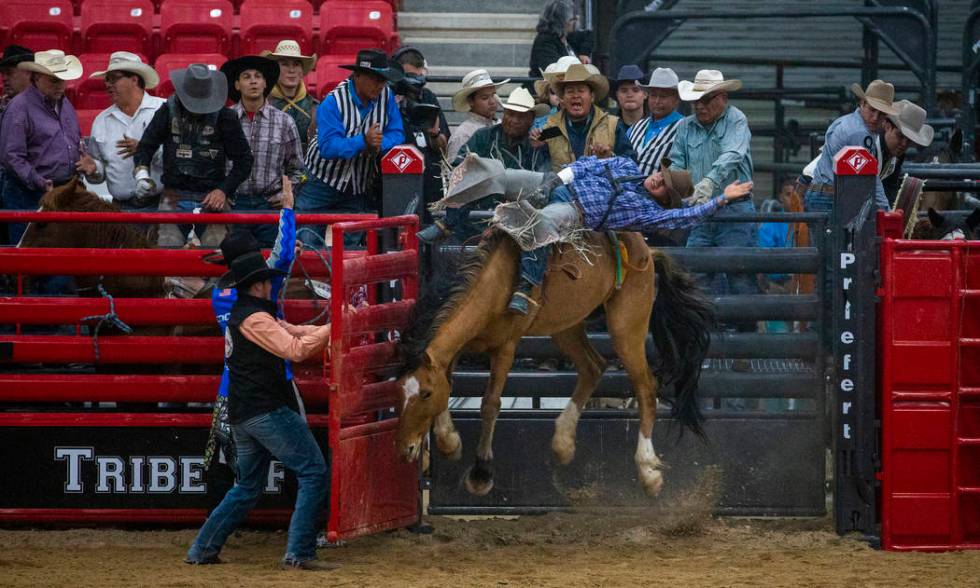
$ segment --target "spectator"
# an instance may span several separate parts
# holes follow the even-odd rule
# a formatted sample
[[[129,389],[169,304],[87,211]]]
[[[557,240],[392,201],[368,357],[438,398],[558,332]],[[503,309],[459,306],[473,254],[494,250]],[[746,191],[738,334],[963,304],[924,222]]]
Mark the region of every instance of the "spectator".
[[[283,40],[278,43],[274,51],[264,50],[260,55],[274,60],[279,64],[279,79],[272,88],[267,101],[274,107],[288,114],[293,120],[297,128],[301,142],[301,147],[304,154],[315,129],[313,118],[319,101],[307,92],[303,79],[315,67],[317,55],[303,56],[299,44],[293,40]]]
[[[78,79],[82,74],[82,67],[78,59],[59,50],[49,50],[36,53],[33,61],[20,61],[16,68],[30,73],[31,85],[12,99],[6,109],[0,134],[0,161],[4,169],[4,205],[9,209],[36,210],[42,196],[48,191],[71,180],[75,174],[75,167],[80,155],[80,129],[75,109],[65,97],[66,80]],[[26,227],[25,223],[11,223],[8,227],[10,243],[18,243]]]
[[[460,150],[478,129],[491,127],[498,123],[497,114],[499,103],[496,91],[498,87],[508,82],[509,79],[499,82],[494,82],[486,70],[478,69],[468,73],[462,80],[462,88],[454,94],[452,102],[454,109],[458,112],[469,113],[467,118],[456,129],[449,141],[447,156],[450,161],[455,160]]]
[[[933,142],[934,130],[932,126],[925,123],[926,111],[917,105],[906,100],[902,100],[894,104],[899,114],[889,116],[885,119],[883,136],[882,153],[883,164],[879,176],[890,205],[894,205],[902,182],[902,169],[908,148],[914,143],[920,148],[928,147]]]
[[[11,100],[30,85],[30,71],[22,70],[16,66],[23,61],[33,61],[33,52],[26,48],[18,45],[9,45],[4,49],[0,64],[0,81],[2,81],[3,92],[0,96],[0,129],[2,129],[2,122],[4,113]],[[9,238],[7,232],[7,225],[0,226],[0,246],[9,244]],[[0,165],[0,209],[6,208],[3,197],[4,171]]]
[[[233,211],[268,211],[282,209],[283,187],[282,179],[285,175],[293,184],[299,184],[305,178],[300,138],[296,125],[291,116],[271,105],[267,99],[280,74],[278,62],[259,56],[246,56],[224,63],[220,69],[228,81],[228,95],[235,103],[232,107],[251,149],[253,162],[250,177],[240,184],[235,194]],[[245,230],[250,231],[262,247],[272,247],[276,234],[276,226],[271,224],[245,225]]]
[[[208,212],[227,212],[231,206],[231,199],[242,182],[249,178],[252,168],[252,154],[236,113],[224,106],[227,98],[228,86],[225,75],[202,64],[194,64],[170,73],[176,91],[154,115],[141,138],[135,157],[136,194],[142,197],[158,189],[150,173],[152,161],[158,149],[163,148],[164,171],[162,177],[163,187],[159,210],[190,212],[197,210]],[[158,242],[161,247],[184,247],[190,226],[160,225]],[[225,236],[225,226],[212,224],[201,230],[201,244],[215,248]]]
[[[114,104],[98,115],[94,121],[87,151],[83,153],[76,167],[92,183],[106,182],[114,203],[124,211],[137,212],[156,211],[159,206],[163,159],[161,149],[154,154],[150,166],[150,177],[156,186],[149,194],[137,195],[133,158],[143,134],[156,112],[167,100],[152,96],[145,90],[156,88],[160,78],[153,68],[142,62],[138,55],[120,50],[111,55],[106,70],[93,73],[89,78],[104,78],[106,90]],[[157,232],[155,224],[139,227],[150,235]]]
[[[554,63],[548,65],[541,73],[543,79],[535,81],[533,86],[535,94],[540,102],[547,104],[551,107],[548,112],[536,118],[532,128],[543,128],[547,122],[548,117],[558,112],[560,107],[560,98],[554,86],[554,82],[562,79],[569,66],[581,62],[577,57],[569,56],[564,56]]]
[[[638,165],[644,174],[651,174],[659,169],[662,160],[670,153],[677,130],[684,117],[677,110],[680,103],[680,99],[677,88],[679,81],[675,72],[669,68],[658,68],[651,74],[648,85],[638,84],[638,87],[646,91],[649,116],[629,128],[628,137],[635,152]]]
[[[536,33],[531,50],[529,66],[529,77],[536,77],[550,64],[557,62],[563,56],[577,56],[582,63],[589,63],[589,49],[584,42],[579,42],[577,47],[573,47],[569,40],[570,36],[576,41],[583,41],[582,36],[574,34],[577,17],[571,4],[566,0],[553,0],[544,6],[536,27]]]
[[[696,203],[707,201],[721,194],[722,188],[734,181],[752,182],[753,169],[750,147],[751,134],[746,117],[740,110],[729,104],[728,92],[740,89],[742,84],[740,80],[725,80],[721,72],[714,70],[700,70],[693,81],[682,81],[677,85],[680,99],[694,103],[694,114],[683,119],[677,129],[670,156],[674,168],[688,170],[695,185],[692,201]],[[757,242],[756,225],[752,223],[707,223],[693,228],[688,238],[687,247],[753,247]],[[721,289],[734,294],[753,294],[758,292],[755,276],[741,274],[727,274],[722,282],[727,281],[727,289]],[[715,216],[722,217],[756,212],[751,198],[729,204]],[[702,275],[697,277],[706,291],[710,289],[714,276]],[[755,331],[755,323],[739,323],[736,328],[745,331]]]
[[[644,76],[642,71],[637,65],[629,64],[621,67],[612,85],[613,92],[618,106],[618,116],[622,125],[628,129],[645,117],[645,102],[646,96],[640,83]]]
[[[592,65],[572,64],[562,78],[553,82],[561,98],[561,111],[549,117],[545,127],[532,133],[532,138],[536,140],[551,128],[558,128],[558,135],[545,139],[548,148],[553,172],[582,157],[594,155],[600,158],[616,156],[634,157],[624,130],[618,125],[619,119],[595,106],[595,102],[604,98],[608,92],[608,81]]]
[[[310,177],[299,197],[296,211],[310,213],[361,213],[378,209],[378,156],[404,140],[403,121],[393,93],[386,83],[401,81],[403,74],[391,66],[385,53],[377,48],[359,51],[354,64],[341,66],[354,72],[351,77],[339,85],[326,97],[317,110],[317,135],[307,151],[306,161]],[[347,242],[353,246],[360,238],[352,236]],[[320,245],[314,241],[306,236],[304,242]],[[316,231],[323,234],[322,227]]]
[[[426,87],[427,64],[423,55],[418,49],[408,46],[403,46],[392,55],[394,66],[403,72],[405,79],[394,86],[397,100],[401,109],[405,131],[405,142],[419,147],[425,158],[425,171],[423,179],[424,204],[429,204],[442,198],[442,164],[451,134],[445,116],[441,111],[438,99],[432,91]],[[427,215],[427,207],[422,207],[423,216]]]

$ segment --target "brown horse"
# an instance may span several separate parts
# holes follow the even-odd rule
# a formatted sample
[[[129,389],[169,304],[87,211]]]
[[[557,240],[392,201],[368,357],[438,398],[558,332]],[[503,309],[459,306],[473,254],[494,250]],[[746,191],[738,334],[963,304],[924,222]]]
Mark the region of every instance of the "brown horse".
[[[400,381],[403,408],[397,440],[398,452],[408,460],[418,459],[426,432],[433,426],[437,445],[442,454],[458,459],[462,445],[448,412],[453,366],[463,351],[489,354],[491,364],[490,378],[481,407],[483,425],[474,463],[467,476],[466,487],[473,494],[484,495],[493,488],[492,439],[506,377],[513,363],[517,346],[522,335],[550,335],[561,352],[574,362],[579,377],[569,403],[557,420],[551,447],[559,462],[566,465],[574,457],[576,427],[580,415],[602,376],[607,363],[588,342],[584,321],[596,308],[603,307],[614,348],[629,376],[639,409],[640,429],[634,458],[644,490],[652,496],[659,492],[664,482],[652,441],[658,386],[674,385],[673,411],[680,423],[702,436],[700,413],[695,395],[703,359],[707,351],[711,311],[688,276],[674,267],[663,253],[650,251],[638,233],[622,233],[620,238],[628,253],[623,282],[617,289],[615,256],[607,238],[591,232],[586,244],[592,252],[587,263],[574,248],[566,247],[552,256],[549,273],[536,296],[540,303],[526,318],[506,311],[517,273],[520,249],[507,237],[497,233],[486,237],[471,257],[453,274],[459,282],[431,293],[418,303],[416,319],[401,340],[406,367]],[[645,341],[651,326],[659,357],[655,378],[646,360]]]

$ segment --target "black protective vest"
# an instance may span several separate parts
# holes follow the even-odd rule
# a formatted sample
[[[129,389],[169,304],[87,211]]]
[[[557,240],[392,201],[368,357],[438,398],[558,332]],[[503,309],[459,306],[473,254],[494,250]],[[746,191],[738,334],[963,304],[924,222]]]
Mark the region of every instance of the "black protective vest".
[[[177,174],[200,180],[207,185],[216,185],[223,181],[226,175],[226,156],[218,125],[219,111],[203,115],[191,115],[179,107],[175,96],[171,96],[167,101],[170,117],[171,140],[164,149],[172,149],[173,159]]]
[[[246,318],[257,312],[266,312],[274,317],[276,310],[274,302],[239,293],[237,300],[232,309],[225,335],[225,354],[229,372],[229,422],[236,424],[262,414],[286,406],[299,413],[294,388],[286,376],[285,361],[250,341],[240,332],[239,327]]]

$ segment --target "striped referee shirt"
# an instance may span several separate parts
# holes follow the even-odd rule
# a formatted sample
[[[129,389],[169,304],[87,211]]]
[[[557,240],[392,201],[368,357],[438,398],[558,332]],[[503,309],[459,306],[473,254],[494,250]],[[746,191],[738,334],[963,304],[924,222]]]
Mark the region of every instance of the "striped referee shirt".
[[[299,135],[294,121],[289,115],[277,109],[266,101],[253,118],[249,118],[241,102],[231,107],[238,118],[253,153],[253,164],[249,178],[238,187],[237,194],[257,196],[274,194],[282,190],[282,175],[288,176],[295,186],[303,180],[304,168]]]
[[[327,96],[317,109],[317,136],[307,148],[306,163],[310,173],[338,191],[360,195],[365,193],[369,187],[371,177],[377,173],[377,154],[367,149],[364,134],[376,123],[380,125],[383,135],[381,147],[382,153],[405,141],[402,118],[393,93],[386,86],[377,100],[363,105],[355,90],[353,78],[342,83]]]
[[[628,137],[635,153],[635,158],[642,173],[649,175],[660,169],[662,159],[669,155],[678,126],[684,117],[675,111],[661,119],[655,121],[651,115],[639,121],[628,129]]]

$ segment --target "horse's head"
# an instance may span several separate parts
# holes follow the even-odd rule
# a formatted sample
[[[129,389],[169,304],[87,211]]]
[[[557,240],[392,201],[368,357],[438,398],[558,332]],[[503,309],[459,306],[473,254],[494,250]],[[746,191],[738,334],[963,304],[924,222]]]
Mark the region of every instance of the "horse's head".
[[[974,240],[976,236],[976,228],[980,222],[980,209],[975,210],[963,220],[958,220],[938,212],[931,206],[928,210],[929,229],[925,238],[935,240]]]
[[[122,225],[103,223],[80,223],[30,222],[27,227],[18,246],[25,247],[50,247],[59,248],[82,247],[134,247],[139,245],[135,242],[138,234]],[[120,212],[119,207],[107,202],[94,193],[87,190],[85,184],[76,177],[71,181],[48,192],[40,200],[39,212]]]
[[[422,364],[398,380],[402,407],[396,443],[398,453],[406,460],[413,461],[419,457],[421,451],[423,438],[428,432],[435,417],[448,409],[448,402],[451,390],[451,382],[449,376],[450,366],[438,364],[427,350],[423,355]]]

